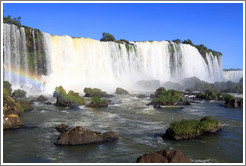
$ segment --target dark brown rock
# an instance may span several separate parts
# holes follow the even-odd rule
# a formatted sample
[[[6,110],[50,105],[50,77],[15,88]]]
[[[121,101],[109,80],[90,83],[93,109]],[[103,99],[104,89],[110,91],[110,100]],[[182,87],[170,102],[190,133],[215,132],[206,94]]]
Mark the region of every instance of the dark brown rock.
[[[56,130],[59,132],[61,132],[65,130],[67,127],[68,129],[68,126],[64,124],[59,124],[61,125],[56,126]]]
[[[157,151],[159,152],[149,154],[145,154],[141,156],[137,159],[137,163],[190,163],[191,161],[180,152],[179,151],[163,150]]]
[[[78,127],[71,127],[64,130],[62,132],[58,138],[55,144],[62,145],[72,145],[87,144],[104,142],[111,141],[118,139],[118,136],[113,132],[107,132],[103,133],[95,132],[88,130],[80,126],[76,126]]]
[[[47,98],[42,95],[41,95],[37,98],[36,102],[37,101],[43,102],[47,100]]]

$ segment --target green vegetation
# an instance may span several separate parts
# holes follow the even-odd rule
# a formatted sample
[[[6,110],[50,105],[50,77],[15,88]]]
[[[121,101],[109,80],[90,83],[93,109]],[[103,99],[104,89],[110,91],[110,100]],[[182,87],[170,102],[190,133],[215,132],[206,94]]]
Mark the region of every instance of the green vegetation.
[[[11,96],[12,90],[12,85],[7,81],[3,81],[3,96],[6,97]]]
[[[14,91],[12,94],[12,97],[17,98],[21,97],[25,97],[26,95],[26,91],[19,89],[15,90]]]
[[[200,120],[201,121],[195,120],[184,120],[177,122],[172,122],[169,129],[173,132],[174,135],[180,137],[184,137],[191,136],[191,137],[200,135],[204,133],[213,131],[215,128],[219,128],[221,125],[221,123],[211,117],[205,117]]]
[[[108,104],[108,101],[106,100],[101,100],[101,98],[98,94],[97,96],[93,96],[91,100],[91,104],[95,105],[93,104],[98,105],[99,105],[103,103]]]
[[[91,89],[93,88],[84,88],[85,97],[90,97],[97,96],[106,97],[107,95],[107,93],[106,92],[96,88]]]
[[[101,41],[115,41],[115,40],[114,36],[108,33],[105,33],[104,31],[103,36],[100,40]]]
[[[208,64],[208,59],[207,61],[206,54],[209,53],[207,54],[211,53],[215,56],[219,57],[223,55],[219,52],[209,49],[202,44],[198,45],[196,45],[189,39],[182,41],[180,39],[176,39],[172,41],[176,43],[179,44],[177,43],[189,44],[197,48],[200,53],[204,59],[207,64]]]
[[[209,100],[219,100],[217,99],[221,98],[222,93],[220,92],[215,91],[211,90],[206,90],[205,93],[201,93],[201,92],[196,95],[197,98]]]
[[[12,24],[13,24],[19,27],[21,26],[21,17],[13,18],[11,17],[13,16],[8,15],[6,18],[4,15],[3,19],[3,23]]]
[[[155,93],[157,94],[153,100],[151,101],[155,104],[156,103],[158,103],[162,105],[172,105],[176,102],[177,102],[181,101],[184,97],[184,93],[182,92],[181,92],[174,90],[170,90],[166,91],[163,87],[163,89],[161,89],[157,92]]]
[[[67,94],[66,92],[62,86],[60,86],[55,88],[55,92],[53,93],[57,94],[57,102],[59,106],[59,104],[62,105],[67,106],[80,105],[84,105],[85,103],[84,99],[78,95],[80,94],[73,91],[69,91]]]

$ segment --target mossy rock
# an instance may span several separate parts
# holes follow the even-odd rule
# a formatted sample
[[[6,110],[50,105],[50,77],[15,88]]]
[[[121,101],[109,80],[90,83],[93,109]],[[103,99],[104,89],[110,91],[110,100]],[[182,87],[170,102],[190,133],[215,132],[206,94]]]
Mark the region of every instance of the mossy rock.
[[[58,98],[57,99],[56,105],[59,106],[71,107],[72,106],[83,105],[85,104],[85,100],[81,97],[80,98],[79,93],[72,91],[72,90],[67,93],[66,92],[62,86],[58,86],[60,87],[56,87],[54,92],[53,95],[53,96]]]
[[[102,89],[94,88],[84,88],[85,97],[93,97],[94,96],[107,97],[107,93],[106,92],[101,90]]]
[[[165,88],[161,88],[157,89],[157,90],[155,94],[155,98],[153,98],[152,103],[152,104],[156,105],[154,104],[165,105],[174,105],[174,103],[181,101],[184,99],[184,94],[185,93],[174,90],[170,90],[166,91]]]
[[[215,120],[211,117],[205,117],[200,120],[184,120],[177,122],[172,122],[166,132],[163,136],[163,138],[173,139],[177,140],[188,139],[194,138],[207,133],[214,133],[221,129],[221,124],[219,121]]]
[[[88,107],[107,107],[108,105],[108,101],[106,100],[102,100],[100,96],[99,95],[97,96],[93,96],[91,100],[91,103],[86,106]]]
[[[19,98],[26,97],[26,91],[19,89],[15,90],[14,91],[12,94],[12,97],[15,98]]]
[[[128,95],[130,93],[128,91],[121,88],[117,88],[115,92],[115,94],[122,95]]]

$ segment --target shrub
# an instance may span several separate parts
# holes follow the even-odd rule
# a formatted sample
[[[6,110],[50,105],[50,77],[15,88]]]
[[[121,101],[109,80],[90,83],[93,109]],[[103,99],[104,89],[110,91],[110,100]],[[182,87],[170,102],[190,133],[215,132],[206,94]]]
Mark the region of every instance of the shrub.
[[[98,96],[98,95],[102,97],[106,97],[107,95],[107,93],[106,92],[96,88],[91,89],[93,88],[84,88],[84,92],[86,97],[89,97]]]
[[[156,97],[151,101],[154,103],[158,103],[162,105],[173,105],[174,103],[179,101],[183,99],[184,98],[184,94],[181,92],[174,90],[163,91],[165,90],[163,88],[159,96],[158,94],[158,97]]]
[[[17,98],[21,97],[25,97],[26,95],[26,91],[19,89],[16,90],[15,89],[12,95],[12,97]]]
[[[60,87],[56,87],[55,90],[54,94],[57,94],[53,96],[57,97],[57,102],[60,103],[61,103],[66,106],[77,105],[84,105],[85,103],[84,99],[78,95],[80,94],[78,93],[77,93],[71,90],[67,93],[66,92],[63,88],[62,86],[58,86]]]
[[[12,85],[7,81],[3,81],[3,92],[5,93],[3,93],[5,97],[10,96],[12,92]]]
[[[221,123],[216,120],[215,120],[211,117],[205,117],[200,120],[201,121],[195,120],[184,120],[177,122],[172,122],[170,125],[170,129],[174,134],[174,135],[182,137],[185,136],[194,136],[199,135],[206,132],[209,132],[215,128],[216,128],[220,127]]]
[[[108,33],[105,33],[104,31],[103,36],[100,40],[101,41],[115,41],[115,40],[114,36]]]

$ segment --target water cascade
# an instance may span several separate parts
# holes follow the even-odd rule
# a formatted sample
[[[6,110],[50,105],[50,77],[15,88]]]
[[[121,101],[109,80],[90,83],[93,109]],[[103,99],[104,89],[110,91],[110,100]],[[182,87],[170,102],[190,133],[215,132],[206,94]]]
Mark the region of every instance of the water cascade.
[[[209,82],[222,81],[224,80],[221,60],[221,56],[216,56],[211,53],[207,53],[205,59],[194,46],[186,44],[177,44],[173,42],[165,41],[155,42],[132,42],[129,44],[122,44],[114,42],[102,42],[87,38],[74,38],[67,36],[55,36],[28,28],[18,27],[14,25],[4,24],[4,80],[8,80],[14,85],[24,88],[29,87],[42,91],[46,91],[52,93],[55,87],[61,85],[67,90],[76,90],[82,94],[84,87],[95,87],[100,88],[109,92],[114,92],[116,87],[121,87],[131,91],[147,91],[147,89],[142,89],[138,85],[138,81],[158,80],[162,83],[168,81],[179,82],[184,78],[195,76],[202,80]]]
[[[228,82],[230,80],[237,83],[237,81],[238,83],[240,79],[243,78],[243,70],[225,70],[223,71],[224,73],[225,78]]]

